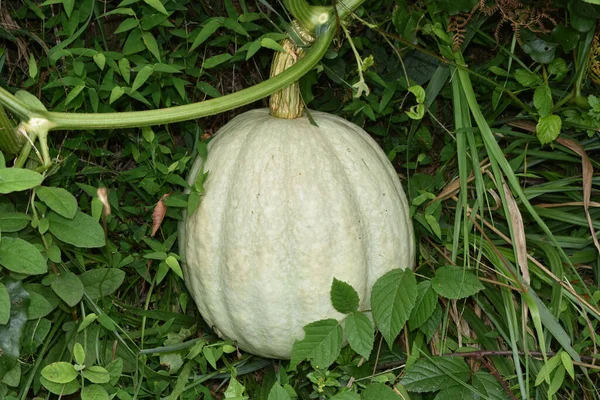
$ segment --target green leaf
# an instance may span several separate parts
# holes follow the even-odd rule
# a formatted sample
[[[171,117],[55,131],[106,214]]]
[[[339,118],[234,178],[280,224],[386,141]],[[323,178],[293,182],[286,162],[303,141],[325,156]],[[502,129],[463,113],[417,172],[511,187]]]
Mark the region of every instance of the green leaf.
[[[37,196],[51,209],[62,216],[69,219],[74,218],[77,211],[77,199],[69,192],[63,188],[39,186],[36,191]]]
[[[417,287],[418,291],[417,300],[409,318],[409,324],[410,330],[416,329],[423,325],[433,313],[437,305],[438,295],[433,289],[430,281],[424,281],[419,283]]]
[[[83,388],[81,392],[81,400],[109,400],[108,394],[104,388],[101,385],[93,384],[92,385],[88,385]]]
[[[36,63],[34,54],[32,53],[30,53],[29,60],[29,75],[31,78],[35,78],[35,77],[38,73],[38,68]]]
[[[412,366],[405,371],[405,375],[400,382],[408,391],[419,392],[431,392],[459,385],[459,382],[466,382],[470,376],[470,370],[462,357],[452,357],[432,356],[427,359],[423,358],[418,359]]]
[[[37,172],[27,169],[12,167],[14,168],[8,168],[0,169],[0,194],[6,194],[14,192],[27,190],[39,185],[43,180],[43,176]]]
[[[203,66],[205,69],[209,69],[219,65],[227,61],[232,58],[232,55],[227,53],[223,53],[225,54],[221,54],[211,57],[204,61]]]
[[[122,97],[125,92],[123,87],[118,86],[116,86],[112,88],[110,96],[109,103],[111,104],[116,101],[121,97]]]
[[[28,310],[28,320],[35,320],[46,316],[54,310],[59,305],[59,300],[49,287],[48,288],[40,284],[27,284],[25,287],[30,296],[30,304]]]
[[[522,45],[521,46],[522,50],[527,54],[535,61],[542,64],[549,64],[554,58],[557,44],[545,40],[530,32],[523,30],[521,36]]]
[[[479,397],[475,395],[471,389],[468,387],[462,386],[454,386],[449,388],[443,389],[439,392],[437,394],[434,400],[445,400],[468,399],[478,399]]]
[[[244,400],[249,398],[244,395],[245,388],[236,378],[232,377],[226,390],[224,394],[226,399],[239,400]]]
[[[553,142],[559,135],[561,130],[562,124],[561,118],[557,115],[550,114],[546,116],[539,119],[536,128],[536,134],[541,144],[547,144]]]
[[[50,224],[49,230],[57,239],[81,248],[90,248],[103,247],[105,244],[105,236],[104,231],[99,223],[90,216],[78,211],[73,219],[67,219],[55,213],[50,213],[48,217]]]
[[[149,5],[157,11],[165,15],[169,15],[169,14],[160,0],[144,0],[145,3]]]
[[[332,304],[337,311],[344,314],[348,314],[354,311],[358,310],[359,302],[359,295],[351,285],[347,283],[334,278],[332,283],[330,295]]]
[[[72,307],[80,302],[84,292],[84,287],[78,276],[71,272],[67,271],[62,273],[51,280],[51,287],[56,294],[68,305]]]
[[[445,266],[438,269],[435,276],[431,281],[433,289],[441,296],[450,299],[459,299],[471,296],[483,289],[483,285],[480,283],[478,278],[469,271],[463,268],[451,266]]]
[[[199,32],[190,48],[190,52],[194,50],[210,37],[220,26],[221,28],[221,23],[216,19],[210,19]]]
[[[372,383],[364,390],[361,396],[362,400],[398,400],[402,399],[399,395],[394,392],[394,390],[382,383]]]
[[[22,346],[22,352],[25,354],[30,354],[34,353],[36,349],[42,345],[47,336],[50,331],[51,327],[51,323],[48,319],[44,318],[33,320],[28,321],[25,328]]]
[[[418,104],[420,104],[424,103],[425,99],[425,91],[422,86],[418,85],[415,85],[408,88],[408,91],[414,95]]]
[[[496,378],[492,375],[486,372],[478,371],[473,376],[472,383],[474,388],[483,394],[487,396],[488,399],[493,400],[511,400],[507,394]]]
[[[41,101],[36,97],[30,93],[24,90],[20,90],[15,93],[15,97],[23,102],[33,110],[42,111],[47,111],[47,110]]]
[[[127,84],[131,83],[130,82],[130,79],[131,69],[129,60],[127,58],[123,57],[123,58],[119,60],[118,65],[119,71],[121,75]]]
[[[153,67],[150,65],[146,65],[138,72],[136,76],[132,85],[132,90],[138,90],[147,80],[153,73],[154,71]]]
[[[152,33],[148,32],[144,32],[142,35],[142,39],[146,47],[153,55],[159,62],[161,62],[160,53],[160,51],[157,43],[156,40],[152,34]]]
[[[125,276],[124,271],[113,268],[102,268],[88,271],[80,275],[79,277],[85,289],[85,291],[92,301],[94,300],[111,294],[119,288],[123,281]]]
[[[66,384],[60,384],[52,382],[41,376],[40,379],[40,383],[49,391],[54,394],[62,396],[67,396],[75,393],[80,390],[80,385],[78,380],[74,380]]]
[[[371,295],[371,304],[374,320],[377,327],[384,337],[391,350],[394,341],[411,313],[416,301],[417,295],[417,287],[415,278],[412,270],[408,269],[404,270],[398,269],[394,269],[377,280],[373,287]]]
[[[262,47],[282,52],[286,52],[286,51],[281,45],[271,38],[265,37],[260,40],[260,43],[261,47]]]
[[[292,348],[292,355],[290,363],[290,368],[295,368],[297,364],[304,360],[310,360],[311,364],[314,368],[318,368],[327,369],[335,360],[341,351],[343,339],[343,331],[337,320],[333,319],[327,319],[314,322],[309,324],[304,327],[305,335],[301,341],[295,341]]]
[[[30,223],[31,219],[27,214],[16,212],[2,212],[0,215],[0,232],[4,233],[11,232],[17,232],[26,227]]]
[[[560,355],[562,363],[562,364],[567,372],[568,372],[571,379],[575,379],[575,373],[574,368],[573,361],[569,354],[561,350]]]
[[[359,400],[362,398],[361,397],[358,393],[348,390],[347,391],[339,393],[332,397],[331,398],[330,400]],[[405,399],[408,400],[410,399]]]
[[[514,73],[515,78],[522,86],[527,87],[533,87],[538,85],[542,83],[542,79],[539,75],[532,73],[527,70],[523,69],[517,69]]]
[[[7,289],[5,285],[0,281],[0,325],[5,325],[8,323],[10,316],[11,306],[9,294]]]
[[[290,396],[287,392],[279,383],[275,383],[272,387],[269,393],[267,400],[291,400]]]
[[[82,365],[85,363],[85,351],[83,347],[80,343],[75,343],[73,349],[73,356],[77,364]]]
[[[8,324],[0,325],[0,348],[2,351],[0,354],[0,377],[5,376],[15,365],[20,355],[20,349],[26,322],[27,322],[27,310],[29,306],[29,294],[24,288],[21,281],[15,280],[11,278],[4,278],[4,285],[8,293],[11,305]]]
[[[108,383],[110,379],[110,376],[107,370],[103,367],[94,365],[86,368],[82,371],[82,375],[87,379],[93,383],[97,383],[100,384],[104,383]]]
[[[182,279],[183,279],[183,274],[182,270],[178,261],[175,257],[170,255],[166,257],[165,261],[169,268],[178,276]]]
[[[65,384],[72,381],[77,378],[78,374],[73,365],[69,363],[65,362],[55,362],[43,368],[40,374],[49,381],[54,383]]]
[[[84,319],[81,322],[77,330],[78,333],[82,331],[86,328],[93,322],[98,319],[98,317],[95,313],[91,313],[87,315],[86,315]]]
[[[117,358],[106,366],[106,369],[109,373],[110,378],[109,383],[113,386],[115,386],[118,382],[121,377],[123,370],[123,359],[121,358]]]
[[[368,359],[372,350],[374,342],[374,328],[369,318],[363,312],[352,312],[345,318],[345,331],[346,337],[351,348],[366,359]]]
[[[540,117],[544,117],[550,114],[553,108],[553,104],[552,93],[550,87],[546,84],[539,86],[535,89],[534,94],[533,100],[535,108],[538,110]]]
[[[46,261],[37,248],[32,244],[20,238],[2,237],[0,243],[0,265],[11,271],[18,273],[30,275],[35,275],[42,274],[47,272],[47,265]]]

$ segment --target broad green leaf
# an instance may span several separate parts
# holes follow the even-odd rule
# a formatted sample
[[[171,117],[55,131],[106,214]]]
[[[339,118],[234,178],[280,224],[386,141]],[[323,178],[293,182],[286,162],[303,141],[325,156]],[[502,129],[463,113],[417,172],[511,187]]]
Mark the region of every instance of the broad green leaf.
[[[472,383],[473,387],[483,394],[486,395],[489,400],[509,400],[509,397],[496,378],[492,375],[486,372],[478,371],[473,376]]]
[[[362,356],[366,359],[368,359],[372,350],[374,342],[374,328],[369,318],[363,312],[352,312],[345,318],[345,333],[349,344],[354,351]]]
[[[565,374],[565,369],[561,364],[556,370],[556,371],[552,378],[549,389],[548,390],[548,398],[553,398],[554,396],[562,386],[564,382]]]
[[[128,18],[124,20],[123,20],[117,28],[114,33],[115,34],[123,33],[135,28],[139,26],[139,20],[136,18]],[[128,59],[124,58],[120,60],[126,60]],[[119,62],[119,66],[120,68],[120,64]]]
[[[435,276],[431,281],[433,289],[441,296],[450,299],[459,299],[471,296],[483,289],[483,285],[480,283],[478,278],[468,270],[459,267],[449,266],[445,266],[438,269]]]
[[[248,399],[248,396],[244,396],[245,388],[236,378],[232,377],[229,382],[229,384],[225,392],[225,399],[239,400],[243,400]]]
[[[4,233],[11,232],[17,232],[26,227],[30,223],[31,219],[27,214],[16,212],[2,212],[0,215],[0,232]]]
[[[447,400],[468,399],[472,399],[474,400],[479,398],[479,396],[475,395],[471,389],[468,387],[462,386],[454,386],[449,388],[443,389],[436,394],[434,400]]]
[[[41,101],[36,97],[30,93],[24,90],[20,90],[15,93],[15,97],[23,102],[27,105],[33,110],[43,111],[47,111],[45,107]]]
[[[210,37],[222,24],[216,19],[210,19],[199,32],[190,48],[190,52],[194,50]]]
[[[108,371],[110,378],[109,383],[113,386],[115,386],[118,382],[121,377],[123,370],[123,359],[121,358],[117,358],[106,366],[106,370]]]
[[[67,396],[75,393],[79,391],[80,385],[78,380],[74,380],[70,382],[65,384],[61,384],[52,382],[41,376],[40,379],[40,383],[49,391],[54,394],[63,396]]]
[[[51,287],[56,294],[68,305],[72,307],[79,303],[84,294],[84,287],[78,276],[68,270],[67,272],[63,272],[59,275],[54,277],[51,282]]]
[[[147,80],[153,73],[153,67],[150,65],[146,65],[138,72],[136,76],[132,85],[132,90],[138,90]]]
[[[0,243],[0,265],[11,271],[18,273],[30,275],[37,275],[47,272],[47,265],[46,261],[37,248],[32,244],[20,238],[2,237]]]
[[[72,194],[63,188],[41,186],[36,189],[37,196],[52,210],[64,217],[70,219],[74,218],[77,212],[77,200]]]
[[[551,114],[544,117],[540,118],[536,126],[536,134],[541,144],[545,144],[553,142],[559,135],[561,130],[562,125],[562,121],[560,117],[556,115]]]
[[[102,53],[98,52],[100,53],[96,53],[93,57],[93,60],[100,70],[104,70],[104,69],[106,62],[106,56]]]
[[[160,53],[160,51],[157,43],[156,40],[152,34],[152,33],[148,32],[144,32],[142,35],[142,39],[146,47],[153,55],[159,62],[161,62]]]
[[[24,330],[27,319],[27,310],[29,306],[29,294],[23,287],[22,282],[11,278],[4,278],[4,285],[8,293],[11,305],[10,312],[10,317],[8,323],[0,326],[0,348],[2,351],[0,354],[0,378],[12,369],[20,355],[20,348]]]
[[[86,385],[81,391],[81,400],[109,400],[109,396],[105,389],[101,385],[95,384],[90,385]]]
[[[41,372],[42,376],[51,382],[61,384],[65,384],[70,382],[77,378],[78,374],[73,365],[69,363],[65,362],[55,362],[43,368]]]
[[[46,316],[52,312],[58,306],[59,300],[50,289],[40,284],[29,284],[25,286],[30,296],[30,304],[28,310],[28,320],[36,320]]]
[[[459,385],[459,382],[466,382],[470,376],[470,371],[468,366],[462,357],[453,357],[433,356],[429,358],[420,358],[411,367],[406,370],[404,375],[400,382],[408,391],[419,392],[431,392]]]
[[[111,91],[109,102],[111,104],[118,100],[121,96],[122,97],[125,92],[123,88],[119,86],[114,86]]]
[[[144,0],[145,3],[149,5],[156,10],[161,13],[167,15],[169,14],[160,0]]]
[[[87,367],[82,371],[82,375],[87,379],[93,383],[97,383],[100,384],[104,383],[108,383],[110,379],[110,376],[107,370],[101,366],[93,365],[94,366]]]
[[[347,391],[339,393],[332,397],[331,396],[331,400],[359,400],[362,398],[361,397],[358,393],[348,390]]]
[[[44,318],[33,320],[28,321],[25,327],[24,335],[22,345],[22,352],[25,354],[31,354],[35,352],[43,343],[51,329],[51,323],[48,319]]]
[[[540,86],[535,89],[534,94],[533,100],[535,108],[538,110],[540,117],[544,117],[550,114],[552,110],[553,106],[553,102],[551,88],[545,84]]]
[[[433,313],[437,305],[438,295],[433,289],[430,281],[424,281],[419,283],[417,287],[418,291],[417,300],[409,318],[410,331],[419,328]]]
[[[6,325],[8,322],[10,317],[11,305],[9,294],[7,289],[5,285],[0,281],[0,325]]]
[[[402,399],[399,395],[395,393],[393,389],[389,387],[382,383],[372,383],[364,390],[361,396],[362,400],[400,400]]]
[[[267,400],[291,400],[291,398],[287,391],[278,383],[276,382],[272,387],[269,393]]]
[[[73,219],[67,219],[55,213],[50,213],[48,217],[50,224],[49,230],[57,239],[81,248],[90,248],[103,247],[105,244],[105,236],[104,231],[99,223],[90,216],[78,211]]]
[[[333,319],[327,319],[314,322],[309,324],[304,327],[305,335],[301,341],[295,341],[292,348],[292,355],[290,363],[290,368],[295,368],[297,364],[304,360],[310,360],[311,364],[314,368],[318,368],[327,369],[335,360],[341,351],[343,339],[343,331],[337,320]]]
[[[382,334],[388,344],[389,348],[392,348],[393,343],[411,313],[416,301],[417,295],[417,284],[412,270],[408,269],[404,270],[398,269],[394,269],[377,280],[373,287],[371,295],[371,304],[374,321],[378,329]]]
[[[178,276],[182,279],[183,279],[183,273],[179,263],[177,259],[173,256],[167,256],[165,260],[166,263],[171,270]]]
[[[225,54],[221,54],[211,57],[204,61],[203,66],[205,69],[209,69],[221,64],[231,59],[232,55],[227,53],[223,53]]]
[[[536,86],[542,83],[542,79],[539,75],[532,73],[527,70],[523,69],[517,69],[514,73],[515,78],[522,86],[527,87],[531,87]]]
[[[4,383],[8,386],[15,388],[19,386],[21,379],[22,372],[21,369],[21,364],[17,362],[14,364],[13,368],[6,373],[0,380],[0,383]],[[15,400],[16,398],[8,396],[3,399],[11,400]]]
[[[94,269],[81,274],[79,277],[84,286],[86,294],[93,300],[109,295],[118,289],[124,280],[125,275],[124,271],[113,268],[103,268],[101,269]]]
[[[15,168],[8,168],[0,169],[0,194],[6,194],[14,192],[27,190],[39,185],[43,180],[43,176],[37,172],[27,169],[18,168],[14,167]]]
[[[358,310],[359,302],[359,295],[351,285],[338,279],[334,278],[332,283],[330,295],[333,307],[339,312],[344,314],[348,314],[354,311]]]
[[[83,347],[80,343],[75,343],[74,347],[73,348],[73,355],[74,359],[77,364],[82,365],[85,363],[85,351]]]

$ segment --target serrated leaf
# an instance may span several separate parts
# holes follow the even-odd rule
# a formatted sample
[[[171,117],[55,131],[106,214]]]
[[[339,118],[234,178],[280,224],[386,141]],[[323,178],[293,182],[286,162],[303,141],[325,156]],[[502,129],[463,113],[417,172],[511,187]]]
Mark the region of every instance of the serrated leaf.
[[[81,394],[81,400],[109,400],[108,394],[104,388],[100,385],[96,384],[87,385],[82,389]]]
[[[334,278],[332,283],[330,295],[333,307],[339,312],[345,314],[358,310],[359,302],[359,296],[355,289],[350,284]]]
[[[544,84],[536,88],[534,92],[533,102],[535,107],[538,111],[540,117],[544,117],[550,114],[552,110],[553,106],[553,102],[551,89],[548,85]]]
[[[77,211],[77,200],[72,194],[63,188],[41,186],[36,189],[37,196],[51,209],[62,216],[69,219],[74,218]]]
[[[482,371],[478,371],[473,375],[472,382],[473,387],[485,395],[486,395],[489,400],[510,400],[510,398],[500,384],[496,378],[490,374]]]
[[[364,390],[361,396],[362,400],[401,400],[400,396],[394,392],[394,390],[382,383],[372,383]]]
[[[15,168],[6,168],[0,169],[0,194],[6,194],[14,192],[27,190],[39,185],[43,180],[43,176],[37,172],[27,169],[18,168],[14,167]]]
[[[193,44],[190,48],[190,52],[194,50],[210,37],[220,26],[221,28],[221,23],[216,19],[210,19],[204,26],[198,34],[194,40]]]
[[[100,366],[94,365],[84,369],[81,374],[87,379],[93,383],[101,384],[104,383],[108,383],[110,379],[110,376],[107,370]]]
[[[469,368],[462,357],[451,357],[434,356],[427,358],[419,358],[411,367],[407,369],[404,376],[400,382],[408,391],[419,392],[431,392],[459,385],[459,382],[466,382],[470,376]]]
[[[78,276],[71,272],[67,271],[62,273],[54,278],[51,282],[51,287],[56,294],[68,305],[72,307],[79,303],[84,294],[84,287]]]
[[[78,211],[73,219],[67,219],[55,213],[50,213],[48,217],[50,223],[49,230],[57,239],[81,248],[91,248],[102,247],[106,244],[104,231],[99,223],[90,216]]]
[[[8,323],[10,316],[11,305],[8,291],[5,285],[0,281],[0,325],[5,325]]]
[[[559,135],[561,130],[562,124],[561,118],[557,115],[551,115],[553,114],[540,118],[536,126],[536,134],[541,144],[545,144],[553,142]]]
[[[477,399],[476,395],[473,392],[470,388],[463,386],[455,386],[449,388],[443,389],[436,394],[434,400],[447,400],[468,399]]]
[[[292,348],[292,355],[290,363],[290,368],[294,368],[299,363],[304,360],[310,360],[312,367],[326,369],[335,361],[341,351],[343,339],[343,331],[337,320],[333,319],[327,319],[314,322],[309,324],[304,327],[305,335],[301,341],[295,341]]]
[[[269,393],[267,400],[291,400],[290,396],[287,392],[280,384],[276,383],[272,386],[272,387]]]
[[[404,270],[398,269],[394,269],[377,280],[373,287],[371,295],[371,304],[374,321],[378,329],[384,337],[390,348],[392,348],[393,343],[411,313],[416,301],[417,295],[417,287],[415,278],[412,270],[408,269]]]
[[[419,283],[417,287],[418,293],[416,302],[409,318],[409,325],[411,331],[418,328],[426,322],[429,317],[433,314],[437,304],[438,295],[433,289],[430,281],[424,281]]]
[[[373,348],[374,340],[374,328],[369,318],[363,312],[353,312],[347,316],[345,320],[345,331],[346,337],[351,348],[366,359],[368,359]]]
[[[29,275],[37,275],[47,272],[47,265],[46,261],[37,248],[32,244],[20,238],[2,237],[0,244],[0,265],[13,272]]]
[[[471,296],[483,289],[483,285],[479,281],[477,277],[469,271],[459,267],[449,266],[445,266],[438,269],[435,276],[431,281],[433,289],[441,296],[450,299],[459,299]]]
[[[124,271],[113,268],[103,268],[101,269],[96,269],[88,271],[80,275],[80,279],[84,286],[85,291],[92,301],[94,300],[111,294],[119,288],[123,281],[125,276]]]
[[[77,378],[78,374],[73,365],[67,362],[55,362],[43,368],[40,374],[49,381],[55,383],[61,384],[65,384],[70,382]]]
[[[542,83],[542,79],[539,75],[532,73],[524,69],[517,69],[514,73],[515,78],[522,86],[527,87],[533,87]]]

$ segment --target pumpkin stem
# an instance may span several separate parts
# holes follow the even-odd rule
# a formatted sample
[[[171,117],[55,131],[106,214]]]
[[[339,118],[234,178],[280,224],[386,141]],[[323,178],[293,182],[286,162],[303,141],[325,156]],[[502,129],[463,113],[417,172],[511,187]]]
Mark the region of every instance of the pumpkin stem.
[[[300,47],[311,43],[315,40],[306,29],[305,31],[296,20],[291,25],[290,37],[281,41],[280,44],[285,51],[277,51],[274,57],[271,68],[270,77],[274,77],[295,64],[298,60],[304,56],[304,50]],[[272,94],[269,101],[270,113],[274,117],[286,119],[293,119],[301,117],[303,113],[304,103],[300,91],[298,81]]]

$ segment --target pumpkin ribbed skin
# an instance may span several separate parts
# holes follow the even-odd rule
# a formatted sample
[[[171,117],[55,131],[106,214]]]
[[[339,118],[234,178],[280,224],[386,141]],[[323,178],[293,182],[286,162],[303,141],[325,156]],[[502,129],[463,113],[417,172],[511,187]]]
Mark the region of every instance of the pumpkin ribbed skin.
[[[180,240],[186,260],[184,271],[187,285],[204,319],[224,336],[237,341],[240,348],[263,357],[290,358],[293,341],[303,337],[303,326],[317,319],[344,317],[331,306],[330,289],[334,277],[349,283],[359,292],[362,309],[369,309],[370,289],[377,279],[391,269],[413,267],[414,242],[407,201],[396,173],[385,155],[373,139],[361,128],[337,116],[314,111],[310,113],[319,127],[312,125],[306,117],[289,120],[273,118],[265,108],[242,114],[220,129],[209,146],[209,154],[204,169],[209,172],[205,187],[205,193],[197,210],[186,218]],[[188,181],[194,183],[201,161],[196,160]]]

